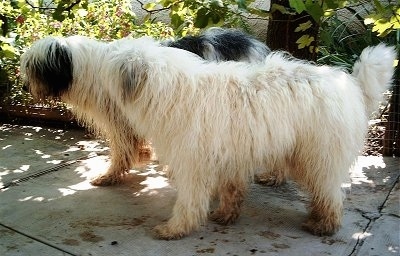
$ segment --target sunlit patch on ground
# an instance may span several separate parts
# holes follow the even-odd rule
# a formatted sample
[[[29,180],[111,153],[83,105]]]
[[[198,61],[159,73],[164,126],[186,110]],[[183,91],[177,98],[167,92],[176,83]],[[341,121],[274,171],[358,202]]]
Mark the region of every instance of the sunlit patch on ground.
[[[346,183],[341,187],[350,187],[352,183],[353,184],[360,185],[358,184],[367,183],[373,185],[373,181],[366,175],[365,170],[372,169],[370,168],[378,169],[382,168],[382,169],[386,167],[386,165],[384,162],[383,157],[377,156],[367,156],[369,157],[360,156],[355,164],[350,170],[350,177],[351,183]]]

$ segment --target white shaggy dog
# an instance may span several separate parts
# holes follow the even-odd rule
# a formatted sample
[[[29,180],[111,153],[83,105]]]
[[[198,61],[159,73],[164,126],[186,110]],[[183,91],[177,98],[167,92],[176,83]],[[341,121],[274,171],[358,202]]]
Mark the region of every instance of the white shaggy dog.
[[[155,228],[156,237],[163,239],[178,239],[196,229],[206,220],[212,194],[219,193],[220,205],[209,218],[223,224],[232,223],[238,218],[242,201],[255,170],[287,170],[286,174],[310,192],[311,198],[310,216],[303,226],[316,235],[333,234],[340,226],[342,214],[343,198],[341,183],[346,179],[349,169],[362,145],[367,126],[368,115],[376,106],[381,94],[390,84],[393,73],[394,48],[381,45],[365,49],[351,74],[337,68],[316,65],[289,58],[281,53],[269,54],[262,64],[251,64],[240,62],[206,62],[186,51],[162,46],[148,38],[119,40],[109,44],[99,43],[83,37],[55,38],[49,37],[36,42],[21,58],[21,71],[32,94],[38,98],[57,96],[76,107],[76,114],[90,123],[97,117],[104,121],[109,133],[124,134],[121,138],[137,135],[152,141],[161,162],[169,165],[171,174],[177,188],[177,199],[171,220]],[[123,126],[111,126],[114,121]]]

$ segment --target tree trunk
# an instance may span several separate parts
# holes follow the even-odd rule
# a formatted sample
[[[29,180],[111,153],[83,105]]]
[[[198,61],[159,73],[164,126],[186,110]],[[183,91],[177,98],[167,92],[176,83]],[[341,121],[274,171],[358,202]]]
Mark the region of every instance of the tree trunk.
[[[319,27],[317,23],[313,20],[311,16],[304,12],[300,14],[294,15],[283,14],[278,11],[274,11],[270,20],[269,19],[266,44],[273,50],[283,50],[287,51],[296,57],[301,59],[316,60],[316,54],[315,50],[317,45]],[[315,46],[311,52],[309,46],[302,49],[298,49],[298,44],[295,42],[303,35],[308,35],[313,36],[315,40],[311,44],[311,46]],[[298,32],[294,32],[297,27],[302,23],[306,22],[310,20],[313,24],[311,28],[305,31]],[[289,8],[289,0],[271,0],[271,5],[276,4]]]

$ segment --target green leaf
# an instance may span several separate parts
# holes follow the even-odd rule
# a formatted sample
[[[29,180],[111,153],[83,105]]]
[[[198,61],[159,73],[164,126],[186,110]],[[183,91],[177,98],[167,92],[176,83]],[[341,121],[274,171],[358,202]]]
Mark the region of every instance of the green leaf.
[[[203,28],[207,27],[207,26],[209,22],[209,14],[207,9],[203,8],[202,8],[200,9],[199,9],[196,16],[194,20],[194,26],[198,28]]]
[[[212,6],[220,7],[224,7],[224,4],[222,0],[212,0],[211,3]]]
[[[295,30],[294,32],[298,32],[305,31],[311,27],[312,27],[312,23],[310,20],[304,23],[299,24],[299,25]]]
[[[218,14],[213,14],[212,16],[211,14],[211,19],[213,24],[216,24],[220,22],[221,18]]]
[[[184,20],[179,14],[175,13],[170,16],[171,20],[171,25],[176,28],[180,26],[182,23],[183,25]]]
[[[63,13],[64,10],[58,6],[57,8],[52,15],[53,18],[58,21],[63,21],[66,17]]]
[[[144,4],[143,8],[147,10],[148,11],[150,11],[154,10],[157,4],[153,2],[147,2],[149,3]]]
[[[1,49],[1,53],[4,57],[9,58],[13,58],[15,55],[15,48],[8,44],[2,44],[0,48]]]
[[[326,9],[334,9],[339,8],[339,6],[340,2],[344,2],[343,1],[339,1],[339,2],[336,0],[325,0],[324,2],[324,6],[325,4],[327,8],[323,8]]]
[[[296,12],[300,14],[302,12],[306,10],[306,7],[303,0],[289,0],[289,3],[290,7],[294,8]]]
[[[393,16],[391,17],[390,22],[392,25],[393,23],[393,27],[391,28],[396,29],[400,29],[400,15],[397,16],[399,17]],[[399,9],[400,11],[400,8]]]
[[[271,13],[268,11],[256,8],[253,8],[249,7],[248,9],[247,7],[247,11],[252,14],[256,15],[260,17],[267,18],[271,17]]]
[[[373,0],[374,2],[375,8],[376,8],[378,13],[384,13],[385,11],[385,9],[382,5],[379,0]]]
[[[387,35],[391,28],[392,28],[392,24],[385,19],[380,19],[376,21],[375,20],[374,25],[372,31],[378,33],[378,36],[383,36]]]
[[[247,9],[247,5],[246,0],[236,0],[236,2],[238,6],[239,9]]]
[[[309,13],[315,21],[319,24],[321,23],[321,17],[323,17],[324,13],[324,11],[321,6],[317,3],[311,2],[307,3],[306,4],[306,9],[307,13]]]
[[[280,13],[285,14],[291,14],[291,13],[285,6],[277,4],[272,4],[271,7],[271,12],[279,11]]]
[[[315,41],[314,37],[313,37],[309,35],[304,35],[300,37],[296,42],[298,45],[298,49],[302,49],[308,46],[310,46],[310,44],[314,41]]]

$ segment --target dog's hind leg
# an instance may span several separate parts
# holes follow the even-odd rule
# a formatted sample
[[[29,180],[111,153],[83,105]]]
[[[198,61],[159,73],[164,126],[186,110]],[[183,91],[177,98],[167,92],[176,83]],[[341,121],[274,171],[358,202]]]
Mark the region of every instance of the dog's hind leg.
[[[156,226],[153,230],[154,232],[154,236],[159,239],[170,240],[179,239],[196,229],[207,220],[211,196],[214,189],[214,185],[216,181],[215,177],[210,172],[194,171],[187,171],[187,167],[183,172],[172,166],[171,167],[174,171],[174,178],[177,189],[177,199],[173,209],[173,216],[169,219],[167,223]]]
[[[319,198],[318,196],[312,198],[311,211],[309,217],[307,221],[303,223],[302,227],[314,235],[321,236],[328,235],[332,235],[339,229],[341,225],[342,211],[343,206],[341,200],[335,200],[331,198],[327,197],[323,198]]]
[[[240,215],[241,207],[247,189],[247,185],[240,181],[238,182],[228,182],[222,185],[219,189],[219,207],[214,211],[210,214],[209,219],[219,224],[224,225],[228,225],[234,223]]]
[[[320,173],[314,172],[312,177],[306,173],[306,187],[311,193],[311,198],[310,213],[307,221],[303,224],[303,228],[315,235],[323,236],[324,235],[332,235],[338,230],[341,224],[343,205],[343,193],[341,187],[341,182],[339,178],[337,170],[320,170],[327,173]]]

